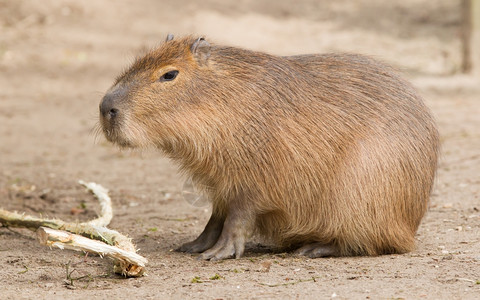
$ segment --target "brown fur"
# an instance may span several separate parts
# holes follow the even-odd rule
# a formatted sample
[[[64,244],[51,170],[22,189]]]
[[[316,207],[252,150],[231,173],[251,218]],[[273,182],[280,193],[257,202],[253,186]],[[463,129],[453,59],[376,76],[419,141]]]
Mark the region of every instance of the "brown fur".
[[[242,255],[245,238],[255,231],[283,246],[318,245],[333,249],[325,255],[372,255],[410,252],[414,247],[414,235],[426,210],[436,170],[439,144],[436,126],[421,98],[408,83],[399,77],[388,67],[364,56],[348,54],[307,55],[282,57],[230,47],[211,45],[203,41],[198,48],[191,47],[199,40],[188,37],[169,41],[136,61],[130,69],[120,76],[107,94],[118,113],[113,119],[101,114],[101,124],[108,140],[126,147],[142,147],[155,145],[176,161],[198,186],[204,187],[213,204],[212,218],[201,237],[180,249],[189,252],[204,252],[203,259],[218,259]],[[159,82],[160,75],[172,70],[180,71],[174,81]]]

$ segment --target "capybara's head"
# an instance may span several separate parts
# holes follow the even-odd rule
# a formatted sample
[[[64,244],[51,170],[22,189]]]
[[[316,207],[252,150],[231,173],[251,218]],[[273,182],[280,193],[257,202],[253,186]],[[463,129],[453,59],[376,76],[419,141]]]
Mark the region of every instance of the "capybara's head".
[[[166,41],[158,48],[137,59],[130,68],[117,78],[114,84],[102,99],[100,105],[100,124],[105,135],[108,140],[122,147],[136,147],[155,146],[165,149],[173,147],[177,140],[181,140],[183,134],[191,132],[201,123],[203,127],[207,124],[198,118],[206,118],[209,110],[209,105],[199,100],[208,98],[200,96],[210,83],[212,74],[207,66],[211,46],[205,39],[201,38],[196,39],[191,37],[175,40],[169,35]]]

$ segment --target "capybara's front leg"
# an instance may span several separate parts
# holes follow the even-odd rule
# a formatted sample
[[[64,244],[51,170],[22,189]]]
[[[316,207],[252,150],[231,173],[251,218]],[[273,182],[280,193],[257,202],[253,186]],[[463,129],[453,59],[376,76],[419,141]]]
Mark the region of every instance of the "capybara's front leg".
[[[189,253],[200,253],[214,246],[222,232],[223,226],[224,226],[225,218],[216,212],[214,210],[211,217],[202,233],[193,241],[184,244],[176,250],[179,251]]]
[[[237,209],[233,209],[226,217],[220,237],[213,247],[207,250],[200,255],[198,259],[213,260],[211,261],[225,259],[233,257],[238,258],[243,255],[245,246],[245,241],[251,230],[253,222],[252,215],[244,210]]]

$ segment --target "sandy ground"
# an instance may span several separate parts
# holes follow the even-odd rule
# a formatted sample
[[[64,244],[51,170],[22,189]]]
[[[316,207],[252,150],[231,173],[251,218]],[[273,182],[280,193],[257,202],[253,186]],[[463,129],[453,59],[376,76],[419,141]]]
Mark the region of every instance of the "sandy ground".
[[[474,77],[455,75],[460,64],[458,35],[460,18],[458,3],[448,0],[276,1],[272,0],[140,1],[78,1],[68,0],[18,1],[0,0],[0,208],[74,221],[94,218],[98,209],[97,202],[76,183],[78,179],[98,182],[110,189],[114,204],[115,216],[110,226],[132,237],[140,249],[140,253],[149,259],[148,276],[137,279],[125,279],[112,274],[112,261],[67,251],[49,249],[38,244],[29,230],[0,228],[0,299],[52,298],[91,299],[118,298],[235,299],[239,298],[360,299],[479,299],[480,290],[480,81]],[[442,157],[430,208],[417,234],[417,250],[407,254],[372,257],[310,259],[294,257],[288,253],[275,253],[254,243],[250,243],[244,258],[217,262],[196,261],[195,256],[172,252],[175,247],[199,235],[209,216],[209,207],[194,207],[184,200],[181,193],[183,183],[174,165],[154,151],[132,152],[120,151],[92,133],[98,118],[98,103],[116,75],[128,65],[138,53],[160,43],[169,32],[179,35],[190,34],[205,35],[213,41],[281,55],[333,51],[359,52],[375,56],[403,70],[420,90],[438,121],[442,139]],[[84,213],[72,215],[80,207],[84,207]],[[67,265],[73,273],[67,276]]]

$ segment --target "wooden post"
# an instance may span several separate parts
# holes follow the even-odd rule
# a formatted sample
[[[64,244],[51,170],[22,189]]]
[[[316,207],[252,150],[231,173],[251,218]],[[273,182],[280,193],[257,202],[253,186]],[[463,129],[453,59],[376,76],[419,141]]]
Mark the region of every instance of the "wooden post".
[[[471,46],[472,24],[472,16],[471,18],[472,12],[471,5],[472,0],[462,0],[461,5],[462,24],[460,38],[461,36],[462,54],[462,62],[461,69],[462,73],[467,73],[471,72],[472,67]]]
[[[462,0],[462,31],[461,35],[462,43],[462,64],[461,69],[463,73],[473,73],[476,75],[480,75],[480,0]]]
[[[472,71],[475,75],[480,77],[480,0],[471,0],[471,22],[472,26],[471,41],[471,47],[472,67]]]

